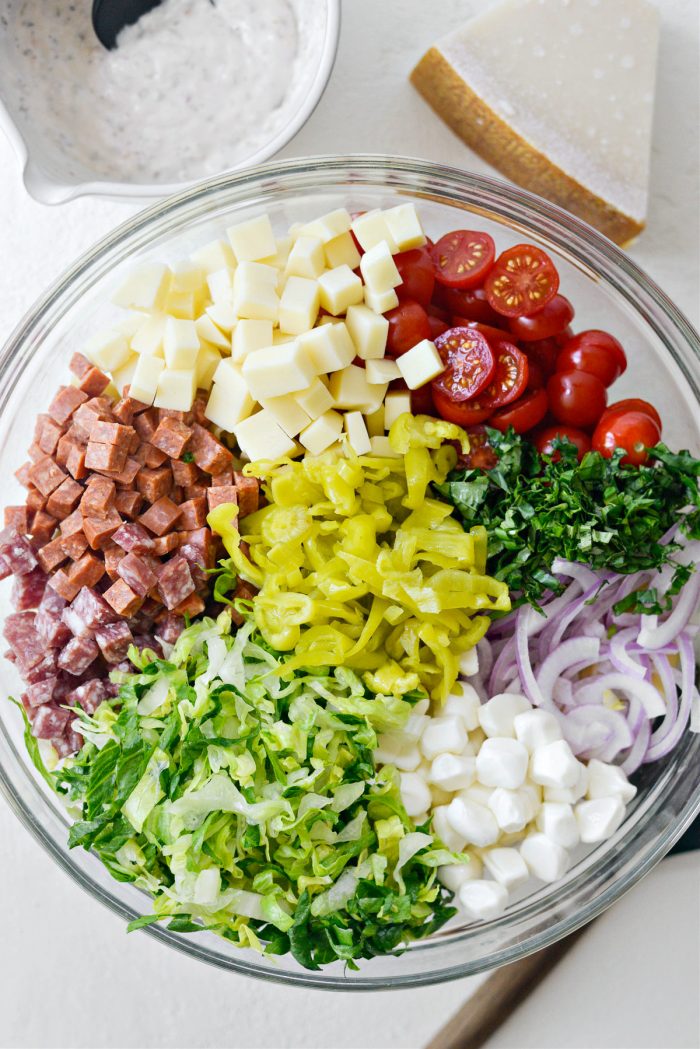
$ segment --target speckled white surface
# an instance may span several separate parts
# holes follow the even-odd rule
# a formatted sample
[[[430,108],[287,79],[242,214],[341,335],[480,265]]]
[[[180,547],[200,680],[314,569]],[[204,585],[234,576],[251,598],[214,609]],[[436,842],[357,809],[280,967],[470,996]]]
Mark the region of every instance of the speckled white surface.
[[[268,985],[212,970],[167,950],[143,935],[126,936],[120,921],[91,900],[64,876],[0,801],[0,897],[3,907],[0,941],[0,1047],[232,1047],[248,1049],[419,1049],[478,984],[479,978],[416,991],[343,995]],[[489,1043],[489,1049],[625,1049],[694,1047],[700,1044],[698,947],[700,856],[671,858],[594,925],[554,974]],[[391,0],[345,0],[340,52],[329,88],[311,120],[282,155],[356,151],[394,152],[431,158],[478,171],[490,170],[440,123],[406,81],[406,75],[425,48],[487,5],[488,0]],[[649,226],[630,253],[697,323],[700,313],[698,290],[698,0],[663,0],[661,53],[654,138]],[[10,147],[0,138],[0,340],[4,338],[39,293],[76,255],[134,211],[132,205],[87,199],[52,210],[36,204],[25,196]]]

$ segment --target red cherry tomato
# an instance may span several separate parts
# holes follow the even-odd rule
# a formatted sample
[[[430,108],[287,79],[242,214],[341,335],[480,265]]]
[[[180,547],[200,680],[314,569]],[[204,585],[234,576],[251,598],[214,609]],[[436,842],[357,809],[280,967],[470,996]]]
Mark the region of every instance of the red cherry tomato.
[[[431,384],[429,383],[411,392],[411,410],[414,415],[429,415],[434,416],[436,413]]]
[[[388,356],[395,358],[406,352],[422,340],[431,338],[430,326],[427,313],[419,303],[411,301],[406,301],[384,314],[389,322],[386,352]]]
[[[612,416],[606,421],[601,420],[594,432],[592,442],[593,449],[609,459],[617,448],[623,448],[627,454],[621,461],[625,464],[640,466],[648,459],[647,448],[657,444],[661,436],[661,431],[654,419],[642,412],[628,411]]]
[[[430,338],[434,341],[440,335],[447,331],[450,325],[444,321],[439,317],[429,313],[428,315],[428,319],[430,330]]]
[[[543,370],[538,362],[528,358],[528,380],[527,389],[534,390],[542,388],[546,385],[547,380]]]
[[[573,338],[574,334],[573,330],[569,324],[564,331],[558,334],[554,337],[560,347],[563,347],[569,339]]]
[[[553,263],[547,254],[537,247],[526,244],[519,244],[503,252],[496,260],[486,279],[484,286],[488,302],[495,311],[504,316],[511,317],[527,316],[543,309],[556,295],[559,285],[559,276]]]
[[[483,422],[491,416],[495,409],[515,401],[525,390],[528,379],[528,360],[514,345],[503,342],[493,351],[496,358],[496,369],[494,377],[489,386],[478,396],[466,402],[455,402],[436,385],[439,380],[433,380],[433,396],[438,413],[444,418],[466,427]],[[451,406],[446,401],[451,401]]]
[[[484,408],[478,401],[455,401],[446,393],[433,385],[432,393],[435,407],[439,416],[448,421],[453,422],[465,428],[485,421],[490,416],[492,409],[488,407]]]
[[[566,330],[574,316],[574,309],[568,299],[562,295],[556,294],[541,310],[529,316],[519,316],[510,318],[508,324],[510,331],[517,341],[528,342],[556,336]]]
[[[595,426],[605,409],[607,396],[605,387],[598,377],[585,372],[571,371],[554,374],[548,381],[547,392],[552,413],[558,422],[568,425],[583,428]]]
[[[493,326],[476,321],[466,320],[468,319],[454,316],[452,319],[453,326],[457,327],[461,326],[471,328],[478,331],[485,336],[492,346],[501,341],[512,343],[512,338],[509,332]]]
[[[562,425],[556,425],[543,428],[534,436],[534,444],[540,454],[550,456],[556,461],[561,457],[559,451],[553,448],[553,442],[558,437],[565,438],[576,446],[579,462],[585,453],[591,450],[591,439],[583,430]]]
[[[614,416],[628,411],[637,412],[648,415],[658,426],[660,433],[662,432],[662,421],[658,412],[654,406],[647,401],[637,398],[629,398],[615,402],[607,407],[599,420],[599,424],[605,423]]]
[[[417,248],[394,255],[394,260],[402,280],[401,284],[395,289],[400,302],[410,300],[415,301],[425,307],[430,303],[435,285],[432,257],[426,248]]]
[[[546,380],[556,371],[556,363],[560,350],[556,337],[551,337],[546,339],[534,341],[526,343],[523,349],[531,363],[535,362],[540,366]]]
[[[473,398],[487,387],[493,378],[496,370],[496,360],[494,354],[485,337],[475,330],[461,327],[450,329],[438,337],[435,344],[446,367],[444,372],[433,381],[433,389],[438,388],[456,401],[464,401]]]
[[[502,318],[488,303],[486,293],[483,288],[465,289],[447,288],[441,285],[436,284],[433,302],[450,314],[497,326],[502,323]]]
[[[491,469],[497,465],[498,458],[495,452],[488,442],[488,437],[483,425],[469,427],[468,433],[470,448],[469,452],[465,454],[460,451],[458,460],[460,467],[467,469]]]
[[[626,370],[627,364],[625,352],[617,339],[605,332],[592,330],[582,332],[568,340],[562,349],[557,361],[557,371],[579,370],[595,375],[608,387]]]
[[[495,258],[495,245],[493,239],[486,233],[474,231],[456,230],[443,236],[433,245],[431,252],[436,280],[449,288],[469,289],[480,285],[492,266]]]
[[[527,393],[514,402],[500,409],[493,414],[488,421],[488,425],[504,432],[511,426],[517,433],[522,434],[532,429],[540,423],[548,411],[548,398],[544,389],[538,389]]]

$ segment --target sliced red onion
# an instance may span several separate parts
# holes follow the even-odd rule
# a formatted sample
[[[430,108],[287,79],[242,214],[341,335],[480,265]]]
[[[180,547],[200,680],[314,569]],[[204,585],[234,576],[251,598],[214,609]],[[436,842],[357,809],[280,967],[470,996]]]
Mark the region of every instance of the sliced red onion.
[[[681,634],[678,640],[678,648],[681,665],[681,696],[678,711],[678,715],[672,727],[658,743],[651,743],[644,757],[645,764],[660,759],[670,752],[678,743],[688,722],[693,701],[695,661],[692,643],[686,634]]]
[[[629,776],[640,767],[645,757],[647,750],[651,733],[650,723],[647,719],[643,719],[638,728],[631,749],[620,766],[627,776]]]
[[[562,720],[562,731],[575,754],[598,758],[605,761],[611,761],[622,751],[632,746],[633,737],[626,719],[622,713],[603,706],[587,706],[571,709]]]
[[[681,591],[674,607],[668,618],[659,624],[657,617],[642,616],[642,625],[637,639],[639,644],[644,648],[655,650],[667,644],[677,636],[686,626],[698,603],[700,596],[700,572],[695,571]]]
[[[479,677],[483,680],[487,679],[492,669],[494,661],[494,655],[492,645],[488,639],[484,637],[476,644],[479,667]]]
[[[630,673],[633,677],[644,679],[646,675],[646,669],[630,650],[630,646],[634,642],[637,632],[633,626],[620,631],[611,638],[609,648],[611,662],[617,672]]]
[[[529,607],[523,606],[519,611],[515,633],[517,664],[524,693],[533,705],[545,707],[551,709],[554,705],[551,699],[546,700],[541,691],[535,679],[530,657],[528,632],[529,622]]]
[[[563,575],[576,580],[584,591],[594,586],[600,587],[604,577],[602,574],[598,574],[584,564],[573,562],[560,558],[555,558],[551,567],[552,572],[557,575]]]
[[[585,705],[599,703],[603,701],[603,693],[608,690],[621,692],[634,695],[641,703],[649,718],[666,715],[666,704],[657,689],[647,681],[635,678],[628,674],[614,672],[595,677],[590,683],[585,683],[577,690],[576,695],[577,702]]]
[[[584,667],[594,663],[598,658],[600,647],[599,639],[583,637],[576,637],[563,642],[545,659],[536,675],[536,684],[541,694],[549,705],[553,702],[553,689],[555,681],[561,676],[564,671],[575,664],[580,664]]]

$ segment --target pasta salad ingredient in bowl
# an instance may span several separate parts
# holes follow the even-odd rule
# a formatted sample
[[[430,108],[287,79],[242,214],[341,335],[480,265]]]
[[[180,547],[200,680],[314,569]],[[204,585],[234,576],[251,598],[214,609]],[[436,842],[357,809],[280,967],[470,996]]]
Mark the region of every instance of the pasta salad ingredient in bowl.
[[[585,849],[611,838],[624,821],[640,767],[665,757],[698,722],[694,618],[700,597],[699,461],[662,443],[660,415],[642,398],[608,401],[608,391],[628,365],[616,336],[595,328],[574,334],[575,305],[560,292],[558,270],[542,249],[523,243],[500,252],[488,232],[457,229],[429,242],[413,204],[353,215],[342,207],[276,235],[266,214],[235,225],[176,264],[143,263],[114,292],[122,320],[87,340],[69,363],[73,376],[38,419],[28,462],[17,472],[28,493],[24,505],[7,508],[0,548],[2,574],[14,577],[14,605],[3,630],[25,685],[19,700],[30,754],[74,817],[69,844],[94,850],[112,875],[151,894],[154,907],[131,927],[165,921],[172,931],[211,930],[235,945],[292,957],[309,970],[340,960],[350,966],[434,934],[460,911],[468,920],[493,920],[538,883],[557,883]]]

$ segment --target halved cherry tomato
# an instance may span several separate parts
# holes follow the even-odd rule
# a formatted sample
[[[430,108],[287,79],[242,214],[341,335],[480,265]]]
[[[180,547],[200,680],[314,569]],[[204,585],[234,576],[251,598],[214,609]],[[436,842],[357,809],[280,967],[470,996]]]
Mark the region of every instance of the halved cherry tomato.
[[[617,448],[623,448],[627,453],[621,461],[625,464],[640,466],[648,459],[647,448],[657,444],[661,436],[660,428],[652,417],[642,412],[628,411],[612,416],[606,421],[601,420],[594,432],[592,442],[593,449],[609,459]]]
[[[388,356],[395,358],[406,352],[422,340],[431,338],[430,327],[426,311],[419,303],[407,300],[385,314],[389,322],[386,352]]]
[[[433,385],[432,392],[435,407],[439,416],[464,428],[483,422],[489,417],[492,411],[490,407],[484,408],[478,401],[455,401],[446,393]]]
[[[463,289],[473,288],[480,285],[493,264],[495,257],[495,245],[493,239],[486,233],[475,231],[457,230],[443,236],[432,247],[431,252],[436,280],[447,287]]]
[[[433,316],[443,321],[448,326],[450,326],[450,313],[446,310],[442,308],[433,301],[425,307],[429,316]]]
[[[527,316],[543,309],[556,295],[559,285],[559,276],[554,264],[547,254],[533,245],[519,244],[503,252],[496,260],[486,279],[484,286],[488,302],[495,311],[504,316],[511,317]]]
[[[494,377],[490,384],[479,398],[480,402],[485,406],[490,406],[492,410],[515,401],[526,389],[529,376],[529,367],[527,357],[514,345],[504,341],[493,347],[496,363],[496,369]]]
[[[496,411],[488,420],[488,425],[504,432],[511,426],[517,433],[522,434],[532,429],[540,423],[548,411],[548,398],[544,389],[538,389],[527,393],[514,402]]]
[[[485,336],[492,346],[501,341],[506,341],[512,344],[512,338],[509,332],[493,326],[476,321],[472,321],[465,318],[455,316],[452,319],[453,326],[457,327],[461,326],[475,329]]]
[[[567,329],[574,316],[573,306],[565,296],[556,294],[543,308],[528,316],[517,316],[509,319],[508,324],[511,333],[519,341],[528,342],[556,336]]]
[[[545,387],[547,379],[540,365],[537,361],[528,358],[528,381],[527,388],[530,390],[535,390]]]
[[[662,421],[660,415],[654,406],[650,403],[642,399],[636,398],[627,398],[609,405],[603,413],[599,421],[599,425],[605,423],[615,415],[618,415],[628,411],[637,412],[648,415],[657,425],[661,433],[662,431]]]
[[[591,449],[591,440],[588,434],[577,428],[559,425],[541,428],[534,437],[532,441],[540,454],[551,456],[555,462],[561,457],[559,451],[553,448],[553,442],[557,437],[565,438],[576,446],[579,462],[583,455]]]
[[[579,370],[595,375],[608,387],[626,370],[627,361],[624,349],[617,339],[603,331],[591,330],[582,332],[572,337],[563,347],[557,361],[557,371]]]
[[[436,411],[432,391],[431,384],[429,383],[419,388],[411,391],[411,410],[414,415],[435,415]]]
[[[430,330],[430,338],[434,341],[440,335],[447,331],[450,325],[444,321],[439,317],[429,313],[428,315],[428,319]]]
[[[555,372],[557,359],[560,349],[556,337],[549,338],[526,343],[523,349],[531,363],[536,362],[542,370],[546,380]]]
[[[395,289],[400,302],[408,300],[416,301],[424,307],[429,304],[433,294],[435,283],[432,257],[426,248],[422,247],[402,252],[393,256],[402,281]]]
[[[596,376],[580,371],[558,372],[550,378],[547,385],[547,392],[552,413],[558,422],[581,428],[592,427],[596,425],[605,409],[607,397],[605,386]]]
[[[461,469],[491,469],[497,465],[498,457],[488,441],[488,437],[483,425],[471,426],[467,431],[469,439],[470,449],[466,454],[459,452],[458,463]]]
[[[496,370],[496,360],[494,353],[485,337],[480,332],[464,327],[455,327],[440,335],[434,343],[445,365],[445,371],[433,381],[433,389],[438,388],[456,401],[464,401],[473,398],[487,387],[493,378]]]
[[[464,289],[448,288],[436,283],[434,295],[434,303],[452,315],[456,315],[480,322],[497,326],[502,322],[502,318],[488,303],[484,288]]]

